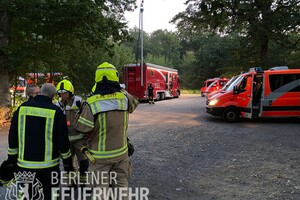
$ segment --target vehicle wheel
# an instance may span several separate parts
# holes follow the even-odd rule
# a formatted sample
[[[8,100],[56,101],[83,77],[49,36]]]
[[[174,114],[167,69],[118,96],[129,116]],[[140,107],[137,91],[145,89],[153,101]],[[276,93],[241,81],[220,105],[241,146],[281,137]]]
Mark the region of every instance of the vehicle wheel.
[[[227,108],[223,111],[222,118],[224,121],[229,122],[231,123],[236,122],[239,120],[240,114],[240,113],[237,108],[232,107],[228,107],[230,108]]]
[[[167,97],[165,97],[165,93],[161,93],[161,100],[163,100]]]
[[[177,99],[180,95],[180,90],[177,90]]]
[[[161,98],[161,94],[159,93],[157,93],[156,98],[156,100],[160,100]]]

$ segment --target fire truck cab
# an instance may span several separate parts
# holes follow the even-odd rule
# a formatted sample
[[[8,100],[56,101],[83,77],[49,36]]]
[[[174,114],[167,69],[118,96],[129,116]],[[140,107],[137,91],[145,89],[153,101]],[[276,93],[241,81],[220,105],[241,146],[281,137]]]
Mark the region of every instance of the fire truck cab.
[[[234,86],[233,91],[231,91],[215,96],[207,101],[206,112],[216,116],[221,116],[224,121],[231,122],[236,122],[240,117],[244,118],[267,117],[300,117],[300,69],[268,70],[263,71],[261,68],[251,68],[249,72],[241,75],[240,82]]]

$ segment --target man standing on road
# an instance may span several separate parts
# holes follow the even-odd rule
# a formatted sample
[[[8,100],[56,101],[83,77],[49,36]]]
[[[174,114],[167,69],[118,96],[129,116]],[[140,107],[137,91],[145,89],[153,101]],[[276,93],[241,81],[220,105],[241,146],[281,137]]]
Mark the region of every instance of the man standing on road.
[[[56,105],[61,108],[66,116],[68,129],[69,138],[71,145],[71,151],[73,159],[73,161],[76,155],[76,157],[78,162],[80,175],[80,184],[81,182],[83,186],[86,181],[86,172],[88,171],[89,163],[89,162],[86,156],[81,152],[81,147],[85,146],[84,135],[74,129],[74,121],[76,113],[78,112],[81,106],[82,102],[82,98],[78,96],[74,95],[75,91],[73,85],[70,81],[65,79],[59,82],[56,87],[58,95],[60,96],[60,101],[57,102]]]
[[[66,119],[61,109],[54,105],[52,101],[56,92],[56,88],[51,83],[44,83],[41,88],[41,95],[37,95],[33,100],[25,102],[20,106],[14,114],[9,131],[8,163],[13,164],[17,164],[19,172],[28,172],[35,173],[35,178],[41,182],[45,199],[46,200],[51,200],[51,187],[58,187],[51,184],[51,174],[53,171],[59,173],[59,162],[61,157],[63,159],[64,169],[68,171],[72,170],[72,166],[70,148],[70,144],[68,138],[68,132],[66,124]]]
[[[150,83],[147,89],[148,91],[148,96],[149,104],[152,104],[150,103],[154,104],[154,98],[153,100],[154,96],[153,91],[154,89],[152,85],[152,83]]]
[[[111,173],[114,173],[116,180],[110,183],[110,177],[104,177],[99,183],[93,183],[94,188],[100,188],[104,191],[104,195],[110,185],[126,196],[122,199],[128,199],[128,180],[131,170],[131,166],[128,154],[127,132],[128,120],[128,113],[132,113],[137,106],[138,102],[133,96],[120,87],[118,73],[115,67],[109,63],[104,62],[96,69],[95,80],[96,84],[92,89],[93,95],[87,99],[87,103],[83,108],[82,112],[78,120],[77,129],[82,132],[90,132],[89,145],[89,150],[94,158],[96,159],[96,164],[90,164],[90,170],[95,174],[102,174],[104,173],[112,176]]]

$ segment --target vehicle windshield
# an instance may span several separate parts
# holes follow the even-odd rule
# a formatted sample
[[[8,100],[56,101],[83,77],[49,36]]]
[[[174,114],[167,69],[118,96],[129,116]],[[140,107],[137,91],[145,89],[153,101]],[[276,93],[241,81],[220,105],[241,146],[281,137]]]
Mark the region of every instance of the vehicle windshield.
[[[232,91],[234,87],[235,86],[243,79],[243,75],[238,76],[233,82],[230,82],[232,83],[228,85],[227,88],[226,87],[223,91],[225,92],[226,91]]]
[[[235,81],[239,76],[235,76],[231,78],[222,88],[223,92],[224,91],[231,85],[231,83]]]
[[[215,87],[217,82],[219,81],[217,80],[214,81],[210,83],[209,84],[209,85],[206,90],[206,91],[210,91],[208,90],[212,87]]]

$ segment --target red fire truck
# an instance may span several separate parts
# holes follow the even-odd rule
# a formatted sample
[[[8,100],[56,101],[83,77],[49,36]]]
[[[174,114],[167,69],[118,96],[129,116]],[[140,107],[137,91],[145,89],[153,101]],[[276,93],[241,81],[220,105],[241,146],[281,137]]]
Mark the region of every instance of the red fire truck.
[[[177,70],[170,68],[149,63],[145,63],[141,69],[140,64],[128,64],[123,67],[123,80],[127,91],[131,94],[135,96],[140,100],[144,100],[148,98],[147,92],[147,88],[151,82],[154,89],[154,99],[158,100],[162,100],[168,98],[180,97],[180,82]]]

